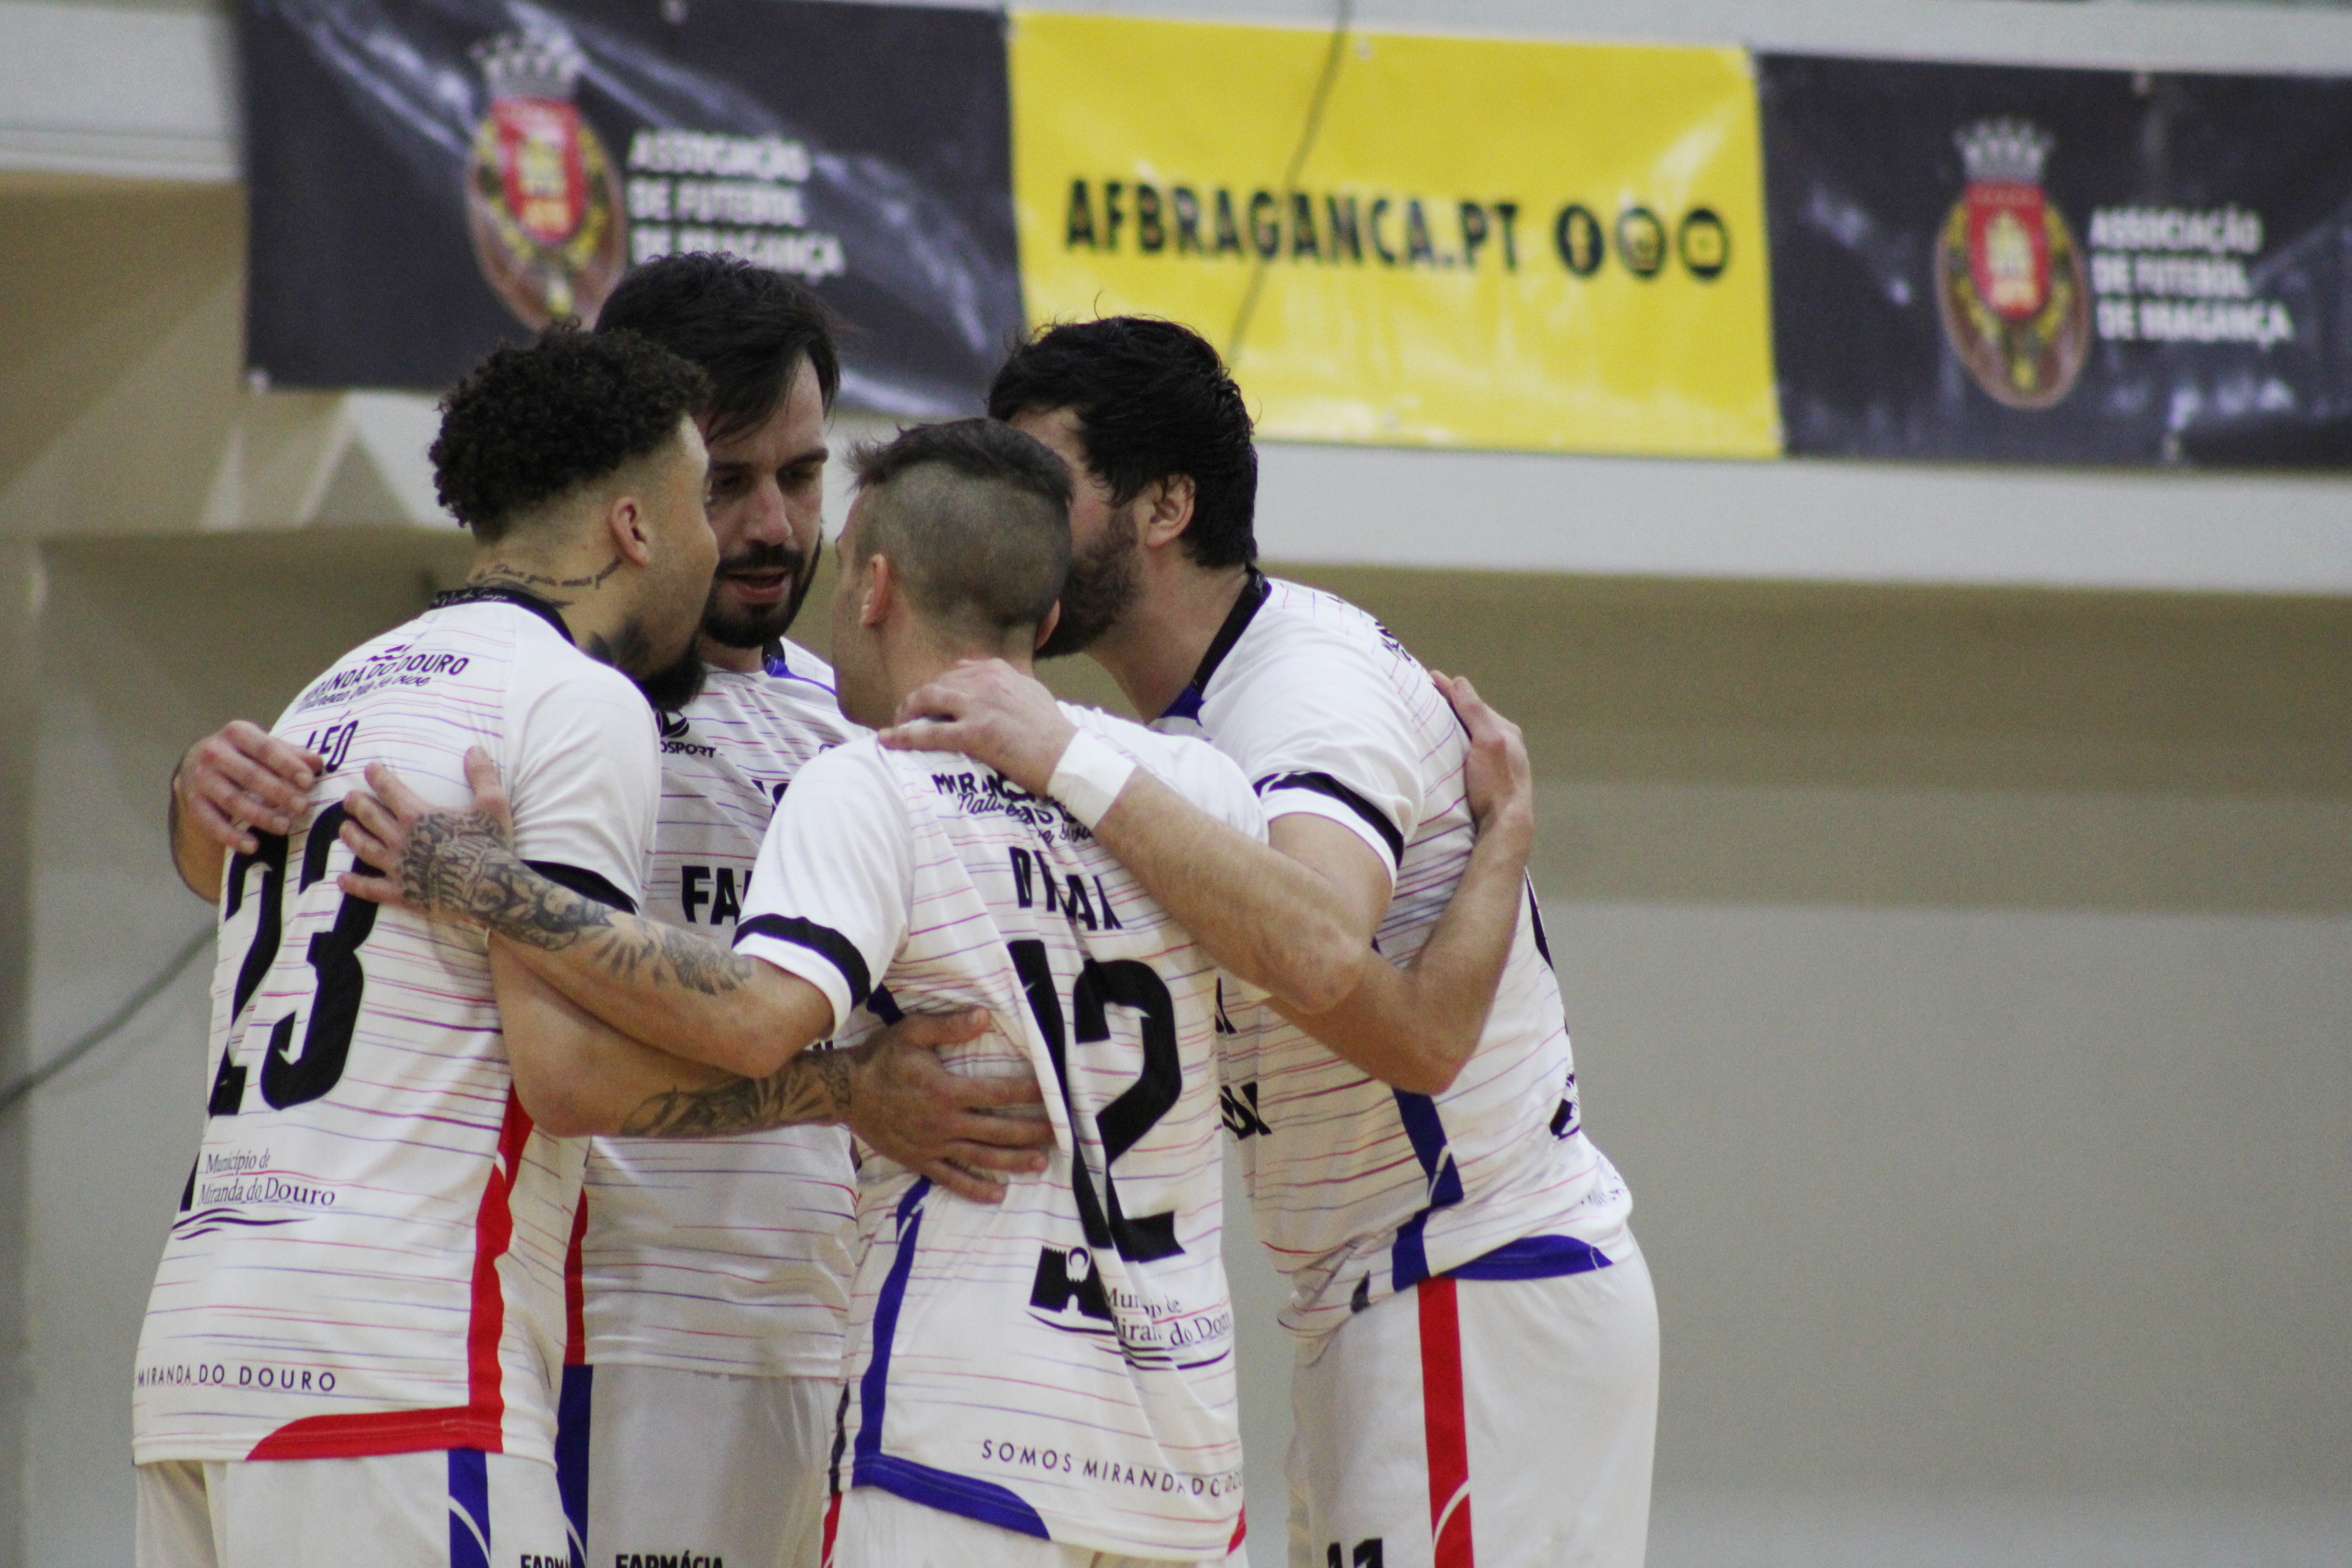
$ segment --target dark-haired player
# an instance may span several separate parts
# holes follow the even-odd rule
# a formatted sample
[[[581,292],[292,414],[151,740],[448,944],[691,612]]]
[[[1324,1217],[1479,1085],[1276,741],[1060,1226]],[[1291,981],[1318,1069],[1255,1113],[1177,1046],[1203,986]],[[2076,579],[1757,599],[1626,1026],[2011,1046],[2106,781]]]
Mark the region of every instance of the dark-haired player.
[[[1644,1553],[1657,1382],[1656,1308],[1621,1178],[1582,1133],[1569,1037],[1531,889],[1490,919],[1496,956],[1474,1010],[1421,962],[1442,937],[1475,934],[1458,922],[1487,848],[1465,794],[1465,736],[1414,658],[1367,615],[1331,595],[1264,577],[1253,564],[1255,457],[1243,398],[1208,342],[1172,321],[1122,318],[1053,327],[1014,353],[993,383],[990,408],[1060,452],[1076,478],[1073,572],[1050,652],[1090,651],[1158,730],[1208,738],[1252,778],[1269,820],[1272,851],[1220,833],[1146,780],[1130,784],[1098,826],[1099,837],[1229,969],[1260,984],[1281,1007],[1235,1009],[1225,1069],[1245,1115],[1231,1117],[1260,1232],[1293,1289],[1283,1320],[1296,1338],[1291,1568],[1379,1562],[1391,1568],[1564,1563],[1637,1568]],[[1071,763],[1082,742],[1034,684],[980,664],[915,693],[892,743],[965,750],[1029,787]],[[1401,994],[1387,964],[1334,970],[1335,946],[1297,937],[1332,923],[1411,968],[1407,1004],[1429,1008],[1422,1037],[1367,1050],[1353,1037]]]
[[[1118,1563],[1223,1562],[1237,1539],[1241,1501],[1231,1316],[1219,1254],[1217,966],[1094,840],[1087,825],[1108,796],[1057,778],[1052,795],[1018,788],[961,756],[887,751],[866,736],[804,766],[771,825],[732,954],[677,931],[615,913],[547,881],[463,814],[425,814],[389,773],[373,771],[345,835],[398,878],[351,879],[353,892],[422,901],[440,916],[479,922],[571,1000],[622,1032],[592,1047],[569,1080],[597,1087],[581,1116],[610,1125],[758,1123],[764,1107],[730,1087],[688,1089],[676,1065],[632,1040],[751,1076],[837,1026],[880,985],[908,1008],[984,1007],[993,1027],[953,1054],[957,1070],[1041,1080],[1056,1149],[1042,1176],[1014,1178],[1000,1205],[969,1202],[885,1161],[861,1169],[859,1268],[837,1477],[844,1490],[828,1558],[838,1568],[1110,1568]],[[866,722],[887,718],[908,691],[966,658],[1025,663],[1051,620],[1069,553],[1067,472],[1045,447],[998,423],[971,420],[916,429],[861,460],[859,496],[844,535],[833,640],[845,712]],[[1101,765],[1145,770],[1238,836],[1260,832],[1259,810],[1241,773],[1209,747],[1072,708]]]
[[[255,833],[226,868],[203,1141],[157,1273],[135,1369],[134,1419],[142,1568],[434,1568],[568,1563],[572,1552],[555,1472],[553,1375],[565,1346],[564,1264],[587,1144],[541,1129],[550,1087],[521,1066],[575,1026],[539,984],[482,941],[343,894],[342,795],[367,763],[391,763],[432,799],[463,801],[467,749],[488,752],[510,787],[517,853],[603,907],[635,908],[658,800],[655,719],[633,682],[673,663],[692,640],[718,553],[703,507],[706,453],[692,417],[709,392],[699,370],[638,336],[553,330],[529,347],[497,351],[447,397],[433,457],[442,501],[475,531],[478,549],[466,584],[415,619],[350,652],[297,696],[273,733],[322,759],[322,769],[283,833]]]
[[[754,1568],[814,1568],[848,1300],[855,1176],[845,1127],[804,1124],[713,1141],[597,1139],[592,1146],[578,1228],[579,1331],[567,1348],[560,1460],[568,1509],[593,1560],[685,1553]],[[643,906],[648,915],[725,940],[736,926],[772,805],[811,756],[859,732],[840,715],[825,664],[785,637],[814,573],[819,551],[826,415],[841,374],[824,306],[783,276],[714,254],[667,258],[634,269],[603,307],[597,330],[638,331],[701,367],[713,385],[699,422],[710,455],[709,512],[720,555],[694,656],[650,684],[665,700],[661,802]],[[861,1074],[849,1121],[876,1146],[973,1197],[996,1190],[945,1159],[986,1170],[1033,1168],[1038,1123],[974,1116],[977,1107],[1037,1095],[1034,1085],[982,1084],[948,1075],[919,1049],[888,1051]],[[246,813],[260,809],[228,770],[276,763],[257,728],[234,725],[193,749],[175,784],[192,857],[208,837],[199,814],[216,795]]]

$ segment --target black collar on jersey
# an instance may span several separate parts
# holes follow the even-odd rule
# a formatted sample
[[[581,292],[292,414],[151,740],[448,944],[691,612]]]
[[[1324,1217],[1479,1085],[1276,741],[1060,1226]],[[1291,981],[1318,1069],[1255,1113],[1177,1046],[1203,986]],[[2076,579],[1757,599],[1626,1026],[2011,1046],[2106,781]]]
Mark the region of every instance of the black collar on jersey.
[[[1270,595],[1270,584],[1255,565],[1250,564],[1242,592],[1207,649],[1190,683],[1164,710],[1161,718],[1197,718],[1211,679]]]
[[[558,607],[547,600],[519,587],[499,584],[473,584],[436,595],[429,605],[435,610],[470,603],[497,602],[511,604],[541,617],[569,643],[575,641]]]

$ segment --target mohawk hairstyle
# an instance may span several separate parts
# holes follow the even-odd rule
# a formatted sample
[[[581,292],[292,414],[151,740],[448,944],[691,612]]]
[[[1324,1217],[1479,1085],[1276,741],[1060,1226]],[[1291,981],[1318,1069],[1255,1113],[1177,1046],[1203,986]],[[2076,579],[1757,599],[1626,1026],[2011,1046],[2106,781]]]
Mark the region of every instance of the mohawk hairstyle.
[[[1000,637],[1012,630],[1041,625],[1059,598],[1071,554],[1068,512],[1073,489],[1066,467],[1048,447],[1008,426],[982,417],[908,428],[891,442],[863,445],[850,458],[863,509],[859,552],[888,556],[915,607],[925,616],[976,637]],[[844,559],[845,572],[863,566]]]
[[[625,331],[590,334],[565,321],[551,327],[527,346],[501,345],[469,373],[442,402],[440,431],[430,449],[439,500],[484,543],[499,541],[527,515],[577,487],[604,478],[676,438],[680,420],[699,412],[710,393],[709,381],[697,367],[638,334]]]

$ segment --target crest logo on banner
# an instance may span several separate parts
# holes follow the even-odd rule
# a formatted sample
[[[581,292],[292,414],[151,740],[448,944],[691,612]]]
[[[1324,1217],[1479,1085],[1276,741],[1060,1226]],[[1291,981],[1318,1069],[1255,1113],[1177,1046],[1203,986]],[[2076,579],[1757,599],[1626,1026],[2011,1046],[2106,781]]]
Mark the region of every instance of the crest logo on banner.
[[[1943,224],[1936,251],[1936,282],[1945,328],[1952,346],[1979,387],[2007,407],[2046,408],[2064,399],[2084,369],[2090,341],[2090,296],[2081,251],[2063,215],[2043,191],[2041,174],[2054,140],[2034,125],[2015,120],[1987,120],[1963,129],[1954,138],[1966,167],[1968,185]]]
[[[536,330],[557,317],[574,315],[592,321],[625,266],[627,246],[622,197],[614,163],[572,100],[583,59],[571,39],[559,33],[534,30],[497,36],[469,51],[482,69],[491,105],[478,127],[466,173],[466,203],[474,250],[487,281],[517,317]]]

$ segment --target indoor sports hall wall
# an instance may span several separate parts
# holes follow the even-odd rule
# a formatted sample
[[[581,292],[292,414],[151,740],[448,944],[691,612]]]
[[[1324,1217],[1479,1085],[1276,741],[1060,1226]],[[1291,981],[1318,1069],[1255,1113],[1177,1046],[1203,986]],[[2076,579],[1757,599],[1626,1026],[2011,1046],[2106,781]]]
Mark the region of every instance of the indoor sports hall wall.
[[[2352,684],[2352,610],[2338,603],[1701,584],[1306,567],[1299,572],[1374,606],[1435,663],[1474,670],[1528,728],[1544,789],[1538,867],[1594,1121],[1634,1184],[1667,1332],[1654,1560],[1664,1565],[1904,1561],[2316,1563],[2340,1558],[2347,1387],[2345,1220],[2352,911],[2341,742]],[[45,1043],[75,1036],[206,924],[163,864],[153,795],[183,738],[235,712],[268,711],[336,648],[401,616],[462,567],[463,541],[443,533],[336,529],[223,538],[82,540],[47,547],[40,633],[33,1029]],[[28,1172],[29,1561],[114,1561],[129,1527],[121,1377],[202,1095],[202,962],[113,1041],[35,1099],[18,1136]],[[1282,1345],[1265,1327],[1274,1287],[1236,1207],[1232,1259],[1245,1309],[1253,1495],[1280,1498]],[[1260,1504],[1260,1548],[1279,1547],[1279,1505]]]
[[[1268,555],[1375,608],[1432,663],[1472,673],[1528,730],[1543,789],[1538,867],[1598,1137],[1633,1183],[1666,1333],[1654,1560],[1661,1566],[2323,1563],[2352,1556],[2352,483],[2335,479],[1865,463],[1691,461],[1276,446],[1264,458]],[[0,0],[0,1081],[47,1059],[145,983],[205,921],[163,862],[161,782],[185,740],[236,711],[266,712],[340,648],[406,614],[464,555],[430,502],[430,403],[406,395],[254,392],[242,385],[245,231],[226,12],[206,1],[86,5]],[[201,1095],[202,963],[91,1056],[0,1118],[0,1567],[129,1560],[127,1364]],[[2352,72],[2352,14],[2319,7],[1936,0],[1538,4],[1536,0],[1366,0],[1366,25],[2061,64]],[[1268,1331],[1270,1278],[1245,1246],[1234,1252],[1244,1320],[1256,1563],[1281,1562],[1282,1347]],[[1316,24],[1329,6],[1198,0],[1066,8]]]

